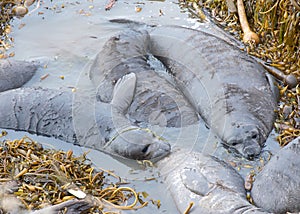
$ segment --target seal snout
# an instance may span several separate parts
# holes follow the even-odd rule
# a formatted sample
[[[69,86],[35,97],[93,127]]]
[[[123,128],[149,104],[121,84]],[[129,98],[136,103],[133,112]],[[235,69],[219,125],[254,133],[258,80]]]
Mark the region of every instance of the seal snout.
[[[259,142],[260,142],[260,135],[257,129],[255,128],[250,131],[245,131],[246,137],[243,144],[244,146],[243,150],[243,154],[247,159],[252,160],[257,156],[260,154],[261,150],[261,146]]]
[[[252,131],[245,131],[242,136],[242,134],[239,135],[237,134],[229,139],[227,142],[227,146],[232,150],[234,150],[249,160],[252,160],[260,154],[261,150],[260,140],[260,136],[259,132],[255,130],[250,130]]]
[[[145,154],[147,154],[145,155],[151,158],[149,159],[157,158],[161,158],[167,155],[171,152],[171,147],[169,143],[163,141],[157,140],[150,144],[149,145]]]
[[[248,160],[252,160],[257,156],[260,154],[261,150],[261,149],[260,145],[256,142],[250,142],[248,143],[247,141],[246,145],[247,144],[243,149],[243,154]]]

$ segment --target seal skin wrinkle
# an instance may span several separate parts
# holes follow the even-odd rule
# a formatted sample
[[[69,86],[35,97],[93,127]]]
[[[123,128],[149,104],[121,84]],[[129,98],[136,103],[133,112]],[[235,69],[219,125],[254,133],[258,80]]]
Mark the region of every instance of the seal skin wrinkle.
[[[1,112],[0,117],[0,127],[2,128],[13,129],[19,131],[26,131],[30,133],[58,138],[67,142],[76,142],[76,137],[72,123],[72,94],[67,92],[62,92],[50,89],[34,88],[21,88],[10,90],[0,93],[0,108]]]
[[[260,154],[262,148],[264,143],[272,129],[275,116],[274,111],[276,107],[277,101],[271,89],[273,83],[268,82],[264,69],[260,65],[238,49],[221,39],[203,32],[176,26],[164,26],[162,27],[154,27],[149,30],[151,41],[151,53],[163,62],[169,69],[180,89],[197,110],[208,125],[223,141],[225,146],[232,150],[236,151],[247,158],[252,159]],[[176,35],[180,35],[179,39]]]

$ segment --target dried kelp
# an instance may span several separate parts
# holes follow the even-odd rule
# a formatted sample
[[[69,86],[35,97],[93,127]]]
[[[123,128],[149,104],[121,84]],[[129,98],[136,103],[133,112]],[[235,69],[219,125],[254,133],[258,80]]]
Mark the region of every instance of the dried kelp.
[[[300,41],[300,9],[299,11],[300,2],[296,0],[266,0],[251,0],[249,1],[244,1],[248,21],[252,29],[260,35],[261,42],[258,46],[248,45],[248,52],[252,55],[256,56],[264,60],[273,66],[281,70],[287,74],[294,73],[299,77],[300,73],[300,61],[299,57],[300,51],[299,47]],[[222,1],[224,0],[190,1],[185,1],[181,1],[181,6],[184,7],[194,8],[195,1],[199,5],[206,11],[208,11],[211,17],[221,26],[226,30],[237,37],[238,39],[242,40],[243,36],[235,4],[236,2],[232,0]]]
[[[1,142],[0,147],[0,184],[5,184],[8,182],[14,182],[15,184],[10,190],[22,203],[25,208],[30,210],[41,209],[52,205],[56,205],[76,198],[84,200],[91,205],[89,211],[95,213],[101,213],[107,210],[138,209],[147,205],[147,202],[143,202],[140,198],[139,194],[132,188],[122,186],[123,180],[111,172],[102,170],[97,170],[88,162],[85,152],[82,156],[75,157],[72,151],[58,151],[50,149],[45,149],[39,144],[27,137],[18,140]],[[3,196],[0,195],[0,201]]]
[[[11,31],[11,27],[10,23],[13,18],[16,17],[21,17],[25,16],[28,12],[28,7],[29,7],[36,1],[34,0],[0,0],[0,53],[0,59],[14,56],[14,54],[13,53],[7,54],[6,52],[11,46],[13,42],[13,38],[9,36],[9,35]]]
[[[292,140],[299,136],[300,136],[300,91],[299,84],[297,87],[293,89],[289,89],[285,87],[280,86],[280,92],[282,96],[278,111],[278,118],[277,118],[275,123],[275,127],[279,134],[277,137],[277,139],[281,146],[285,146],[286,145]]]

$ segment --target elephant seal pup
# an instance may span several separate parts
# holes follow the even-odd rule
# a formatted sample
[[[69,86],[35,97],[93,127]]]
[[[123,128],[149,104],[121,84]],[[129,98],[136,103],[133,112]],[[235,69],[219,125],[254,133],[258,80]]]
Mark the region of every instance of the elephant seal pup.
[[[129,73],[135,73],[137,80],[134,98],[127,111],[127,112],[132,123],[139,126],[158,125],[162,127],[181,127],[193,124],[199,123],[199,118],[198,114],[190,103],[186,99],[180,91],[164,78],[161,77],[148,63],[148,59],[150,39],[148,32],[144,30],[132,30],[123,31],[109,39],[96,57],[95,61],[91,67],[89,76],[94,85],[98,88],[98,99],[102,102],[111,102],[112,98],[112,91],[117,80]]]
[[[166,155],[170,152],[170,146],[167,142],[163,141],[152,132],[138,127],[127,125],[124,113],[128,107],[134,94],[136,78],[134,74],[128,74],[118,81],[114,90],[113,98],[111,104],[96,102],[94,107],[99,110],[95,116],[98,123],[94,122],[93,127],[88,127],[91,132],[87,135],[98,135],[99,131],[102,135],[94,139],[100,139],[89,144],[85,144],[86,141],[78,141],[74,128],[73,119],[73,107],[72,98],[73,96],[71,92],[63,92],[49,89],[33,88],[23,88],[10,90],[0,93],[0,127],[20,131],[24,131],[41,135],[55,137],[70,143],[78,144],[105,152],[109,154],[134,159],[147,159],[160,158]],[[124,129],[120,132],[114,129],[114,123],[126,124],[125,126],[119,125]],[[111,114],[114,111],[114,122]],[[100,129],[95,132],[92,131]]]
[[[178,209],[180,213],[184,213],[190,202],[193,202],[193,206],[189,213],[221,214],[266,213],[261,209],[254,206],[249,203],[246,198],[246,193],[244,187],[244,180],[231,166],[215,157],[202,154],[203,153],[182,151],[178,150],[178,151],[173,152],[167,157],[157,163],[157,165],[161,173],[165,177],[165,181]]]
[[[148,28],[151,40],[151,53],[163,62],[170,71],[180,89],[192,104],[209,126],[223,141],[224,145],[250,159],[252,159],[260,153],[266,139],[272,129],[275,116],[274,110],[276,109],[277,101],[272,91],[273,84],[268,81],[263,67],[253,60],[247,55],[218,37],[200,31],[174,26],[163,26],[159,27]]]
[[[18,88],[20,87],[30,80],[35,73],[37,69],[37,65],[35,63],[22,61],[8,60],[0,60],[0,92],[5,91],[11,89]]]
[[[272,158],[255,179],[251,193],[254,202],[256,206],[262,207],[268,211],[276,213],[296,212],[300,212],[300,138],[298,137],[283,148],[274,156]]]

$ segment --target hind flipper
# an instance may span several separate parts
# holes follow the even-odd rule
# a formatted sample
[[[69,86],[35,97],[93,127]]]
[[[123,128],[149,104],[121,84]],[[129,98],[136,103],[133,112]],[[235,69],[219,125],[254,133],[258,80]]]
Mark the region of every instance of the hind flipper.
[[[277,83],[275,79],[271,74],[267,73],[266,74],[266,78],[270,86],[270,88],[273,94],[277,101],[278,101],[280,97],[279,90],[277,86]]]
[[[20,87],[30,80],[33,76],[35,73],[37,69],[37,64],[31,62],[21,61],[5,60],[1,60],[0,63],[0,92],[2,92],[10,89],[14,89]]]

